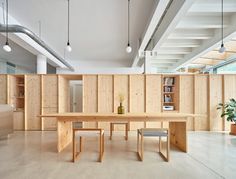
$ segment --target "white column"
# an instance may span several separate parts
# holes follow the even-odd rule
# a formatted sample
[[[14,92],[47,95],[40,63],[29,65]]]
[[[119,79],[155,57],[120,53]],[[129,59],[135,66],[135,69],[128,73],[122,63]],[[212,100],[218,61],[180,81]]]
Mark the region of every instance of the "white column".
[[[151,58],[152,54],[150,53],[146,53],[144,61],[144,74],[151,74],[152,73],[151,66]]]
[[[38,56],[37,54],[37,74],[47,74],[47,57],[43,55],[39,54]]]

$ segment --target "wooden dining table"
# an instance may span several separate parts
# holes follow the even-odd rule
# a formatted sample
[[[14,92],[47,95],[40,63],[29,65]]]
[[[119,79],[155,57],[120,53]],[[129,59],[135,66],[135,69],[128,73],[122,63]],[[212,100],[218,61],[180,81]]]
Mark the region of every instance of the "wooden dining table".
[[[57,148],[58,152],[60,152],[68,146],[72,141],[72,122],[120,122],[124,121],[133,122],[169,122],[170,138],[170,142],[182,151],[187,152],[188,151],[187,144],[187,121],[189,118],[200,117],[206,117],[203,115],[198,114],[178,113],[128,113],[124,114],[108,113],[75,113],[69,112],[71,113],[60,113],[40,115],[39,117],[45,117],[49,118],[53,117],[57,119],[57,137],[58,135]]]

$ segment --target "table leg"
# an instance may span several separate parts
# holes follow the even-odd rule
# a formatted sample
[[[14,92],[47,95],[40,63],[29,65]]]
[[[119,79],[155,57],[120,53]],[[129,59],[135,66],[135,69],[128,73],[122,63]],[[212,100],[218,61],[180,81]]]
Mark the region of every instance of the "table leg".
[[[187,131],[186,122],[170,122],[170,127],[169,125],[170,131],[170,140],[171,144],[175,145],[178,148],[184,152],[187,152]]]
[[[57,125],[58,141],[58,153],[60,152],[69,145],[72,141],[72,122],[65,122],[58,119],[57,122],[58,127]]]

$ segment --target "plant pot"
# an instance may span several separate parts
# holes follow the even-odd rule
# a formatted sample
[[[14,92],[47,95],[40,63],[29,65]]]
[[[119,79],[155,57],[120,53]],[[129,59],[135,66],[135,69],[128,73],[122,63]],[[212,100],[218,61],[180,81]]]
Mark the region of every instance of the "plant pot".
[[[230,136],[231,135],[236,135],[236,124],[231,124]]]

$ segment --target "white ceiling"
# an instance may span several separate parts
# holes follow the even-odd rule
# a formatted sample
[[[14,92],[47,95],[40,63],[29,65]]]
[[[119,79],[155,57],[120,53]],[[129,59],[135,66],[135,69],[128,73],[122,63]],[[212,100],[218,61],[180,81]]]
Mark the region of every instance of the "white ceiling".
[[[127,0],[71,0],[71,43],[73,50],[70,54],[66,54],[66,58],[72,60],[105,60],[116,60],[129,62],[131,64],[134,57],[138,49],[138,42],[144,31],[154,10],[158,0],[131,0],[131,44],[133,48],[133,52],[131,54],[127,54],[125,50],[127,43]],[[9,13],[23,25],[29,28],[37,34],[39,34],[39,21],[41,21],[41,38],[58,53],[62,56],[64,56],[64,50],[67,40],[67,0],[9,0]]]

